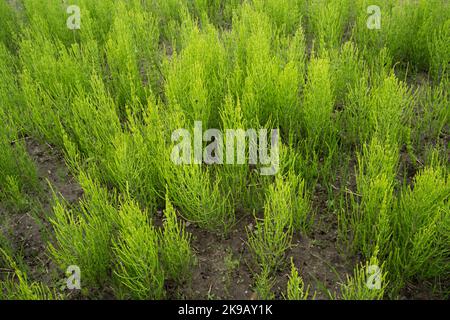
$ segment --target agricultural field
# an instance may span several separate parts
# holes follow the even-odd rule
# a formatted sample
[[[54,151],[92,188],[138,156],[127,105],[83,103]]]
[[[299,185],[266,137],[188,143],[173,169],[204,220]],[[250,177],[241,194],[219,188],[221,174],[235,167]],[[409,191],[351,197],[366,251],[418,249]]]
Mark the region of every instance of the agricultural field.
[[[0,0],[0,300],[169,299],[307,300],[450,299],[450,186],[449,182],[450,114],[450,1],[444,0],[57,0]]]

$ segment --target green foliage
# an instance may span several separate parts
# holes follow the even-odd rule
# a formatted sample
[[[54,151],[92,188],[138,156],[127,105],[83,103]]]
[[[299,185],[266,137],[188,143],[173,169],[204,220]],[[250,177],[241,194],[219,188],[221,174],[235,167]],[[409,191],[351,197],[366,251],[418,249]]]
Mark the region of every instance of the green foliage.
[[[358,49],[353,42],[348,41],[343,44],[337,57],[333,58],[331,62],[331,67],[333,80],[332,80],[334,92],[334,96],[336,97],[336,104],[340,105],[345,104],[345,108],[349,104],[351,104],[353,99],[349,96],[352,89],[356,87],[361,80],[364,79],[365,73],[364,62],[360,60]],[[354,99],[358,102],[361,101]]]
[[[248,177],[250,174],[250,170],[247,164],[237,165],[228,165],[220,166],[216,173],[221,181],[220,186],[223,191],[231,190],[231,195],[235,208],[246,209],[253,208],[252,204],[258,201],[252,201],[252,199],[258,198],[256,188],[249,187]],[[222,124],[222,129],[226,132],[227,129],[246,128],[241,107],[240,101],[234,102],[231,94],[228,94],[220,111],[220,115]],[[223,145],[228,147],[232,145],[233,156],[236,158],[237,151],[237,143],[234,141],[228,141],[225,133],[223,137]],[[225,154],[225,163],[229,161],[228,157]],[[232,160],[236,163],[236,159]]]
[[[383,0],[372,1],[364,0],[357,0],[356,5],[356,21],[353,31],[353,35],[359,46],[369,48],[372,53],[386,46],[392,54],[395,60],[411,66],[414,72],[425,70],[430,71],[433,78],[440,79],[447,74],[448,63],[449,59],[448,52],[443,48],[448,47],[448,23],[450,15],[449,5],[446,1],[436,0],[405,1]],[[381,29],[375,30],[367,28],[366,24],[369,15],[365,9],[370,5],[376,5],[380,7],[381,13]]]
[[[27,153],[24,141],[17,132],[17,128],[13,127],[13,121],[10,116],[6,115],[2,108],[0,111],[0,120],[2,124],[0,128],[0,195],[0,202],[3,202],[7,207],[13,211],[20,212],[29,207],[30,203],[27,196],[32,193],[37,193],[39,184],[36,169],[34,164]]]
[[[0,300],[55,300],[63,298],[54,290],[42,283],[29,280],[26,273],[19,268],[14,260],[0,247],[0,252],[2,260],[4,259],[7,263],[8,267],[12,269],[13,275],[9,275],[5,281],[0,281]]]
[[[373,131],[376,136],[383,141],[390,139],[393,141],[402,141],[402,132],[404,123],[404,119],[403,115],[407,113],[410,107],[409,102],[408,92],[405,84],[401,82],[392,75],[391,75],[383,79],[381,85],[373,90],[371,99],[369,115],[370,122],[368,125]]]
[[[117,213],[115,209],[108,201],[109,196],[106,190],[99,187],[100,186],[82,173],[79,181],[82,186],[86,196],[80,202],[78,207],[70,208],[62,200],[55,199],[54,212],[54,217],[51,221],[55,234],[56,244],[49,244],[49,250],[55,260],[61,269],[65,271],[69,265],[77,265],[83,273],[83,282],[87,287],[92,288],[100,287],[106,284],[109,280],[109,269],[112,261],[111,248],[111,237]]]
[[[333,133],[334,129],[332,118],[334,103],[334,99],[330,73],[330,64],[328,58],[313,58],[310,62],[308,68],[308,78],[304,92],[304,99],[301,111],[305,128],[309,143],[313,150],[319,144],[328,140]]]
[[[448,0],[397,1],[393,0],[138,0],[66,1],[40,0],[0,1],[0,202],[2,247],[9,248],[9,221],[31,211],[41,226],[51,225],[49,250],[56,265],[64,272],[69,265],[78,265],[82,271],[83,297],[97,298],[114,293],[116,297],[142,299],[172,297],[173,291],[165,292],[166,280],[183,287],[196,263],[182,219],[227,238],[253,213],[256,228],[247,230],[249,248],[259,269],[255,276],[255,289],[262,300],[280,295],[274,287],[276,271],[282,271],[293,235],[314,238],[319,224],[339,219],[338,239],[344,240],[350,255],[361,256],[370,262],[355,268],[355,273],[342,288],[342,298],[369,299],[396,297],[409,283],[432,282],[434,287],[443,287],[449,276],[448,162],[449,110],[448,106],[450,17]],[[171,158],[174,131],[184,127],[191,134],[193,121],[202,121],[203,129],[280,129],[279,171],[276,176],[261,176],[262,164],[175,164]],[[28,155],[28,139],[48,144],[56,155],[60,153],[84,192],[84,197],[72,206],[55,196],[53,212],[47,210],[46,188],[38,188],[46,175],[59,188],[41,155]],[[29,280],[24,269],[12,267],[14,273],[1,284],[0,297],[36,299],[61,298],[34,277],[41,269],[34,270]],[[292,265],[286,298],[307,299],[310,293]],[[383,289],[370,291],[364,284],[369,265],[377,264],[383,260]],[[69,4],[81,7],[81,30],[69,30],[66,24]],[[381,29],[370,29],[367,25],[370,4],[381,7]],[[165,207],[163,227],[153,226],[152,214]],[[236,153],[237,145],[224,136],[223,142]],[[7,260],[19,259],[11,251]]]
[[[381,300],[385,297],[386,289],[388,284],[386,280],[387,274],[379,264],[379,261],[375,254],[366,263],[355,267],[353,277],[347,277],[346,283],[342,284],[340,288],[341,293],[340,297],[334,297],[346,300]],[[376,283],[371,283],[371,279],[373,282],[379,281],[379,287],[376,286]]]
[[[372,55],[382,48],[385,42],[386,34],[388,27],[389,14],[392,6],[392,0],[357,0],[353,2],[354,18],[354,24],[352,30],[352,37],[356,42],[358,46],[363,50],[365,48],[371,48],[365,54]],[[374,15],[374,11],[368,12],[368,8],[373,5],[380,7],[381,14],[380,29],[369,29],[367,25],[368,19],[370,15]]]
[[[301,276],[299,276],[298,271],[293,262],[293,260],[291,257],[291,273],[290,273],[287,285],[287,290],[285,298],[288,300],[307,300],[309,297],[309,291],[310,289],[308,285],[305,289],[305,286],[304,282]],[[315,294],[312,298],[314,299]]]
[[[38,189],[38,180],[35,166],[26,151],[23,141],[16,136],[12,136],[8,135],[0,128],[0,147],[2,151],[0,154],[0,170],[2,173],[0,176],[0,200],[8,202],[13,208],[15,205],[18,211],[22,210],[27,207],[29,203],[26,196],[27,193],[36,192]]]
[[[122,204],[121,208],[118,212],[118,236],[116,241],[113,241],[113,249],[115,256],[114,275],[119,285],[118,294],[135,299],[160,299],[164,297],[164,285],[165,275],[160,262],[158,254],[158,235],[157,230],[150,224],[148,213],[140,210],[136,203],[129,201]]]
[[[104,45],[110,30],[112,26],[115,15],[115,10],[114,9],[118,1],[114,0],[93,1],[87,0],[78,0],[80,8],[81,18],[81,28],[75,32],[80,34],[81,43],[87,40],[94,40],[98,43],[100,47]]]
[[[20,132],[22,128],[21,107],[23,101],[18,84],[18,78],[16,74],[18,69],[18,65],[16,57],[8,51],[7,47],[4,44],[0,43],[0,79],[3,81],[0,81],[0,119],[4,125],[2,131],[16,132]],[[14,123],[16,128],[12,128]]]
[[[66,21],[69,16],[66,12],[66,10],[69,5],[65,3],[56,3],[50,0],[23,0],[23,6],[24,14],[29,23],[28,23],[31,33],[38,34],[48,39],[59,41],[68,45],[74,41],[76,36],[76,30],[72,31],[67,29]],[[76,5],[78,1],[72,1],[72,4]]]
[[[148,95],[147,91],[151,88],[156,88],[156,83],[158,79],[157,70],[159,61],[158,52],[158,48],[159,32],[156,20],[152,15],[144,11],[142,7],[137,3],[132,9],[126,7],[125,3],[121,2],[116,7],[116,13],[106,44],[106,56],[108,71],[111,81],[111,88],[116,98],[116,102],[119,107],[121,117],[125,115],[125,105],[132,106],[137,103],[144,103]]]
[[[65,121],[68,123],[68,133],[72,135],[72,140],[78,145],[80,154],[90,157],[100,153],[106,153],[110,147],[109,141],[113,140],[115,136],[121,132],[121,125],[119,121],[118,111],[115,103],[107,92],[103,82],[98,75],[93,75],[90,80],[90,84],[92,92],[80,92],[75,98],[71,104],[70,113]]]
[[[16,38],[15,40],[17,30],[14,30],[18,27],[17,15],[15,11],[7,1],[2,1],[0,4],[0,44],[7,46],[11,50],[15,50],[15,44]]]
[[[258,299],[265,300],[272,300],[276,297],[275,296],[272,290],[274,285],[274,280],[271,275],[271,272],[264,268],[261,272],[260,274],[256,275],[255,285],[254,287],[256,294],[257,292]]]
[[[197,121],[202,121],[204,125],[213,128],[217,128],[219,120],[218,115],[219,107],[224,98],[225,88],[225,81],[227,73],[226,56],[224,47],[219,38],[217,30],[211,25],[204,26],[204,30],[200,30],[191,20],[187,20],[184,31],[181,35],[183,49],[180,53],[174,52],[170,60],[165,60],[164,68],[165,80],[166,78],[164,89],[166,97],[170,106],[179,106],[184,112],[188,120],[192,122]]]
[[[220,181],[211,179],[211,171],[207,169],[203,169],[197,165],[177,165],[170,163],[171,167],[166,170],[166,180],[169,190],[172,190],[171,195],[171,200],[176,206],[180,207],[184,217],[188,220],[196,223],[200,226],[212,231],[226,234],[235,221],[235,215],[229,196],[221,194]]]
[[[445,25],[450,17],[449,10],[450,8],[448,3],[444,4],[439,0],[408,2],[394,5],[391,12],[388,35],[386,41],[396,60],[403,60],[410,61],[419,69],[434,68],[445,67],[433,64],[433,55],[445,53],[438,47],[443,45],[448,39],[440,38],[445,29]],[[437,68],[434,71],[436,76],[442,75]],[[422,41],[413,41],[417,38],[422,39]],[[429,46],[435,47],[428,51]]]
[[[439,28],[433,31],[432,35],[427,39],[432,38],[428,41],[429,63],[429,69],[432,77],[437,80],[448,79],[449,70],[450,54],[448,51],[448,47],[450,46],[450,18],[447,18],[446,22]]]
[[[370,145],[364,145],[362,154],[358,154],[358,170],[356,178],[357,189],[357,193],[352,199],[353,209],[352,213],[343,213],[340,218],[341,226],[346,231],[349,227],[352,232],[352,248],[359,251],[368,259],[373,255],[376,246],[379,248],[381,255],[385,254],[390,240],[391,232],[390,226],[391,224],[390,219],[394,196],[393,192],[398,160],[398,151],[396,145],[382,144],[377,138],[373,138]]]
[[[347,26],[349,16],[350,2],[343,0],[337,0],[333,1],[327,0],[321,0],[319,1],[310,1],[308,8],[308,20],[312,33],[316,36],[316,41],[315,45],[319,48],[319,52],[327,49],[338,48]]]
[[[274,194],[272,201],[269,205],[270,210],[275,211],[284,212],[290,216],[289,219],[292,224],[293,230],[302,232],[302,233],[307,234],[313,222],[313,216],[309,198],[307,194],[304,179],[297,175],[291,170],[288,173],[283,182],[277,180],[275,184],[276,191],[269,188],[269,197],[272,191],[282,196],[278,199]]]
[[[231,78],[228,83],[232,94],[240,99],[244,118],[248,125],[257,128],[273,121],[275,126],[282,125],[287,134],[290,130],[290,125],[295,126],[295,121],[298,117],[299,100],[298,93],[304,82],[305,45],[303,31],[299,25],[294,35],[286,37],[279,35],[275,25],[273,26],[266,12],[254,10],[249,4],[244,4],[238,14],[233,17],[233,29],[228,40],[229,49],[232,53],[233,67],[231,74]]]
[[[405,134],[408,118],[410,118],[412,113],[412,99],[406,84],[400,81],[392,74],[378,76],[382,79],[372,80],[375,82],[371,91],[368,90],[369,82],[369,75],[365,73],[355,82],[355,86],[349,91],[347,99],[348,108],[344,111],[342,120],[347,123],[346,129],[350,138],[355,138],[361,144],[369,142],[374,135],[382,141],[396,141],[400,143],[406,140]]]
[[[289,175],[285,182],[281,176],[277,176],[275,183],[269,186],[267,193],[263,221],[257,221],[254,232],[248,232],[248,243],[255,256],[257,261],[261,268],[271,272],[275,272],[284,265],[284,257],[286,250],[290,247],[294,228],[298,228],[303,230],[307,229],[308,224],[309,206],[308,202],[304,195],[304,181],[297,176]]]
[[[449,248],[450,240],[448,231],[450,226],[449,221],[449,205],[448,200],[450,193],[450,186],[448,180],[448,174],[441,165],[435,168],[428,167],[419,172],[414,178],[413,187],[408,187],[402,192],[401,197],[392,217],[394,229],[393,242],[394,253],[389,265],[396,278],[405,281],[415,278],[428,279],[449,273]],[[398,288],[402,287],[400,282]]]
[[[62,145],[62,134],[60,122],[64,125],[66,120],[70,120],[71,105],[77,93],[88,92],[91,87],[92,73],[99,75],[101,67],[97,44],[91,41],[83,47],[75,44],[68,49],[64,47],[62,43],[58,41],[53,42],[41,34],[35,33],[29,29],[25,29],[25,36],[20,43],[20,59],[22,66],[20,81],[26,105],[24,112],[26,120],[25,124],[27,131],[34,133],[57,145]],[[39,46],[39,50],[35,50],[35,46]]]
[[[190,247],[191,235],[185,231],[184,223],[178,221],[176,212],[171,203],[167,194],[166,199],[166,207],[164,211],[164,217],[165,217],[163,229],[160,235],[161,240],[161,261],[164,270],[168,278],[176,280],[180,282],[188,277],[191,272],[191,269],[195,261],[194,256]]]
[[[331,173],[331,167],[336,156],[336,151],[338,146],[336,118],[338,117],[334,107],[335,101],[334,90],[332,84],[332,73],[330,69],[330,62],[329,58],[318,58],[312,57],[308,66],[308,70],[307,81],[303,93],[303,103],[300,110],[301,118],[302,134],[303,138],[298,145],[298,150],[302,161],[301,165],[302,167],[301,171],[307,181],[311,182],[320,177],[329,178]]]
[[[293,33],[297,29],[300,24],[301,20],[300,1],[284,0],[253,0],[254,7],[258,10],[266,13],[270,17],[271,21],[275,24],[277,28],[287,33]]]
[[[450,122],[449,95],[448,90],[444,89],[446,84],[443,82],[436,86],[425,85],[418,88],[417,97],[417,108],[414,114],[410,115],[409,126],[411,129],[411,141],[416,151],[420,151],[424,146],[427,139],[434,139],[438,140],[446,131],[445,127]]]

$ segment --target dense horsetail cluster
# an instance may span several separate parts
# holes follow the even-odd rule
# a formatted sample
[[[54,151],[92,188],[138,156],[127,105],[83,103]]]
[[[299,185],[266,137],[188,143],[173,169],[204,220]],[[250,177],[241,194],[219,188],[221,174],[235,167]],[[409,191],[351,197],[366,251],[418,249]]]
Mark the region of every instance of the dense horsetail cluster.
[[[0,0],[0,299],[175,299],[212,298],[285,299],[359,299],[448,298],[450,293],[449,119],[450,3],[444,0],[139,0]],[[213,141],[225,148],[224,156],[251,159],[253,149],[259,161],[208,163],[204,162],[174,163],[175,131],[182,129],[196,137],[195,122],[215,132],[243,131],[243,150],[230,134]],[[261,162],[263,141],[270,144],[270,137],[252,141],[249,132],[277,131],[277,144],[270,150],[277,167],[273,174],[260,174],[274,163]],[[203,133],[192,141],[206,154],[210,149]]]

